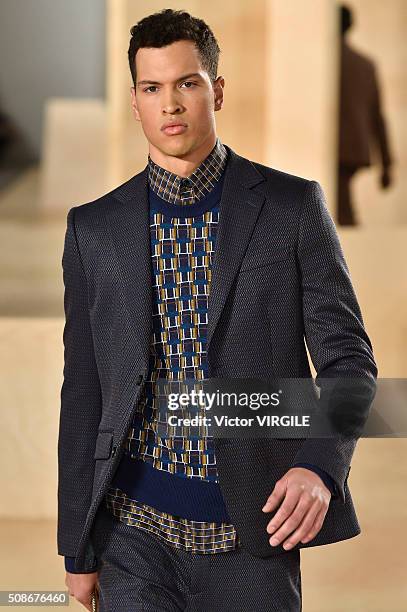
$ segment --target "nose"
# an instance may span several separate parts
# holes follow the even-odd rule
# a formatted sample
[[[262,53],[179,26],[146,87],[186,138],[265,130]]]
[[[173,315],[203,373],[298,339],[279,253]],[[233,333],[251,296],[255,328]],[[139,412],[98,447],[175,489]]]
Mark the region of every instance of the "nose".
[[[166,114],[178,114],[180,111],[181,113],[181,105],[176,103],[170,103],[163,106],[163,112]]]
[[[172,90],[164,94],[162,109],[165,114],[174,114],[178,113],[182,110],[182,106],[177,97],[176,93]]]

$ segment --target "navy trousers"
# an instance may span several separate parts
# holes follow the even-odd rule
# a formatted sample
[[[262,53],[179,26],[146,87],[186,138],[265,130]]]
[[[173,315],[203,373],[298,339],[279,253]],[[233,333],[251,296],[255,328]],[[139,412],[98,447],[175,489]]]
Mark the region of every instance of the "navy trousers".
[[[208,554],[197,554],[173,547],[156,535],[134,526],[126,525],[113,516],[102,503],[95,520],[91,536],[94,547],[101,564],[99,574],[100,612],[286,612],[302,612],[300,550],[289,551],[269,558],[257,558],[246,552],[243,547],[222,553]]]

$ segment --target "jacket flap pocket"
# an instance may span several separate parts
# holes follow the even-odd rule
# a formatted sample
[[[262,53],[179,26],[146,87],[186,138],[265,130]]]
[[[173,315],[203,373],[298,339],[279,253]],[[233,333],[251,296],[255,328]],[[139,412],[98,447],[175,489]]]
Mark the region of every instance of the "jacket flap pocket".
[[[107,459],[110,457],[113,439],[113,432],[109,431],[100,431],[97,438],[94,456],[94,459]]]
[[[254,253],[251,249],[250,253],[246,253],[241,265],[240,271],[244,271],[268,265],[288,258],[291,254],[293,250],[291,246],[287,246],[273,250],[256,250]]]

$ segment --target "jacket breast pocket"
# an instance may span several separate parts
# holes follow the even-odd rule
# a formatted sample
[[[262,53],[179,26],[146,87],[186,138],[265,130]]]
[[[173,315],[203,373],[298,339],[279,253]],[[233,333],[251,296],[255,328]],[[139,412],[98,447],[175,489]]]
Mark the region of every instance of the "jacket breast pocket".
[[[251,249],[244,257],[239,271],[244,272],[269,265],[281,261],[288,259],[291,255],[293,251],[293,246],[287,246],[285,247],[279,247],[275,249]]]
[[[99,431],[96,442],[95,450],[94,455],[94,459],[108,459],[111,454],[113,439],[113,431],[107,430]]]

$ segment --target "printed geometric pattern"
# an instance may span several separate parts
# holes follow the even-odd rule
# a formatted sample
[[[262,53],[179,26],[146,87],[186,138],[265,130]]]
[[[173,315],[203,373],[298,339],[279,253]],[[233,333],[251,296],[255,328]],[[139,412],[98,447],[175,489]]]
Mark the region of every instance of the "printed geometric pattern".
[[[146,382],[144,397],[137,408],[128,440],[128,450],[133,457],[138,457],[152,464],[155,468],[185,477],[197,477],[217,482],[217,473],[212,438],[202,438],[207,433],[204,428],[191,439],[187,440],[182,436],[162,438],[157,436],[157,395],[154,384],[156,380],[180,381],[185,379],[200,380],[207,378],[206,345],[208,300],[214,242],[219,212],[218,206],[198,218],[172,219],[152,210],[150,219],[153,271],[153,326],[150,375]]]
[[[176,548],[181,548],[191,552],[203,554],[210,554],[234,549],[237,535],[233,525],[194,521],[174,516],[157,510],[146,504],[130,499],[119,488],[111,488],[107,495],[107,506],[111,513],[121,521],[129,525],[137,527],[153,533]]]

